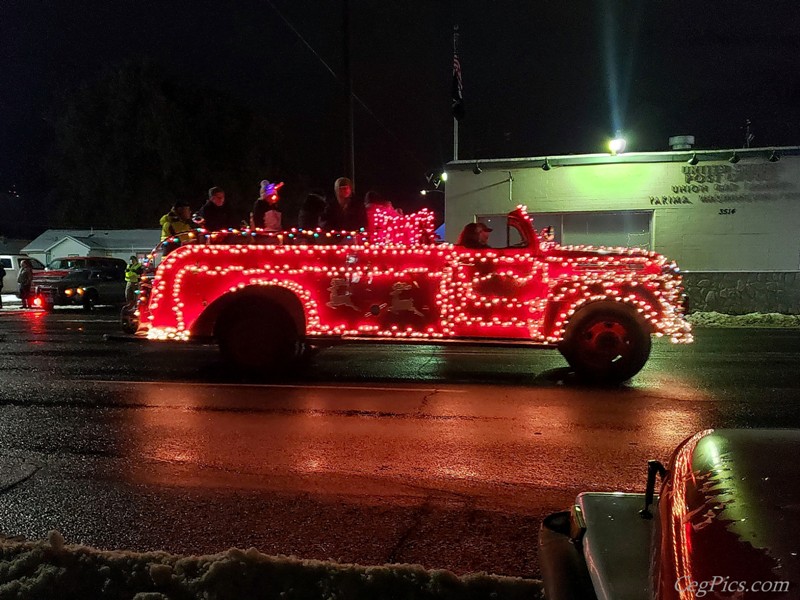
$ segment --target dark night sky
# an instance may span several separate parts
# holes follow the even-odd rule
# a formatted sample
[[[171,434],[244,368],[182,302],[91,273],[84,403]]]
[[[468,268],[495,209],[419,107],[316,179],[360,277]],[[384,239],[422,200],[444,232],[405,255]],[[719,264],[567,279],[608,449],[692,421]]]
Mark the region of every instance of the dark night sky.
[[[466,118],[462,125],[461,158],[475,158],[597,152],[614,130],[609,90],[614,90],[630,150],[664,150],[670,135],[692,133],[701,148],[741,146],[745,119],[753,120],[756,145],[800,145],[800,2],[794,0],[706,2],[609,0],[553,2],[486,0],[352,0],[354,89],[378,119],[356,106],[356,180],[360,192],[377,185],[399,197],[422,187],[423,174],[452,158],[452,121],[449,110],[453,23],[460,23]],[[104,67],[145,56],[200,86],[218,88],[271,117],[294,143],[316,184],[328,188],[343,165],[341,87],[281,19],[273,4],[337,72],[341,71],[341,7],[337,0],[166,0],[159,2],[143,0],[13,0],[0,3],[0,184],[6,188],[25,179],[45,127],[42,119],[59,95],[97,77]]]

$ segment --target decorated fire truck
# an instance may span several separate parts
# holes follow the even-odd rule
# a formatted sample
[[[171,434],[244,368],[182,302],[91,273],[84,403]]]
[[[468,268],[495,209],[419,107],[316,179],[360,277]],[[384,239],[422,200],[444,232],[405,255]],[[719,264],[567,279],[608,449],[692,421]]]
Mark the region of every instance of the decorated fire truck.
[[[562,247],[540,238],[522,205],[507,215],[507,247],[474,249],[434,241],[432,212],[424,210],[407,216],[380,210],[373,211],[368,229],[355,232],[289,230],[275,233],[256,229],[238,231],[198,232],[194,240],[153,259],[154,268],[140,295],[136,313],[140,334],[151,340],[216,341],[225,359],[245,369],[280,372],[310,348],[345,343],[485,344],[559,349],[580,377],[618,383],[636,375],[648,359],[652,336],[666,336],[674,343],[691,342],[691,328],[683,316],[681,280],[677,266],[659,254],[639,249],[617,248]]]

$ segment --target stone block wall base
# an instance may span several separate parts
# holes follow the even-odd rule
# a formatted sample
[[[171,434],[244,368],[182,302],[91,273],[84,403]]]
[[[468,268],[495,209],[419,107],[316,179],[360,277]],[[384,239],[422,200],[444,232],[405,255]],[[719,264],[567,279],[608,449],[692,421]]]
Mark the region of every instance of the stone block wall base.
[[[710,311],[736,315],[758,312],[765,313],[800,314],[800,271],[789,272],[683,272],[683,279],[689,312]]]

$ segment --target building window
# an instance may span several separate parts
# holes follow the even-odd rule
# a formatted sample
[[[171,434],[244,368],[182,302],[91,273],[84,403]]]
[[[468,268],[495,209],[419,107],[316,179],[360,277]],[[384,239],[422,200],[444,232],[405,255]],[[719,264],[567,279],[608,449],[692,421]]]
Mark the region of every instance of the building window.
[[[576,245],[637,247],[651,250],[653,245],[652,234],[653,211],[604,211],[598,212],[553,213],[532,213],[533,224],[537,231],[549,226],[553,227],[556,242],[562,245]],[[513,245],[514,240],[509,239],[506,215],[477,215],[476,220],[485,223],[493,229],[489,244],[493,247],[505,247]]]
[[[517,247],[525,242],[517,227],[509,225],[507,215],[481,215],[476,217],[476,221],[486,224],[492,231],[489,238],[489,246],[493,248],[498,248]]]

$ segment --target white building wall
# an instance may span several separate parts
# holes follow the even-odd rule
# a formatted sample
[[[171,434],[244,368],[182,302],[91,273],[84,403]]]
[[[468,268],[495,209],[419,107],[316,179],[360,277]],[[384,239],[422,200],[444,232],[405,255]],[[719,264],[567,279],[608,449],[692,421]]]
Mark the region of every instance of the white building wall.
[[[40,258],[39,253],[29,254],[33,257],[37,258],[46,265],[50,263],[54,259],[62,257],[78,256],[97,255],[90,252],[87,246],[71,238],[64,238],[49,248],[46,253],[42,253],[43,257]]]
[[[446,197],[446,231],[448,241],[455,241],[463,225],[479,215],[506,213],[519,204],[527,205],[529,212],[585,212],[639,210],[653,211],[652,225],[654,249],[676,260],[684,270],[707,271],[792,271],[800,269],[800,156],[785,156],[778,162],[767,162],[764,157],[742,159],[737,165],[724,160],[705,160],[693,167],[684,161],[554,166],[547,172],[538,165],[499,171],[482,164],[482,174],[474,175],[471,165],[450,166]]]

